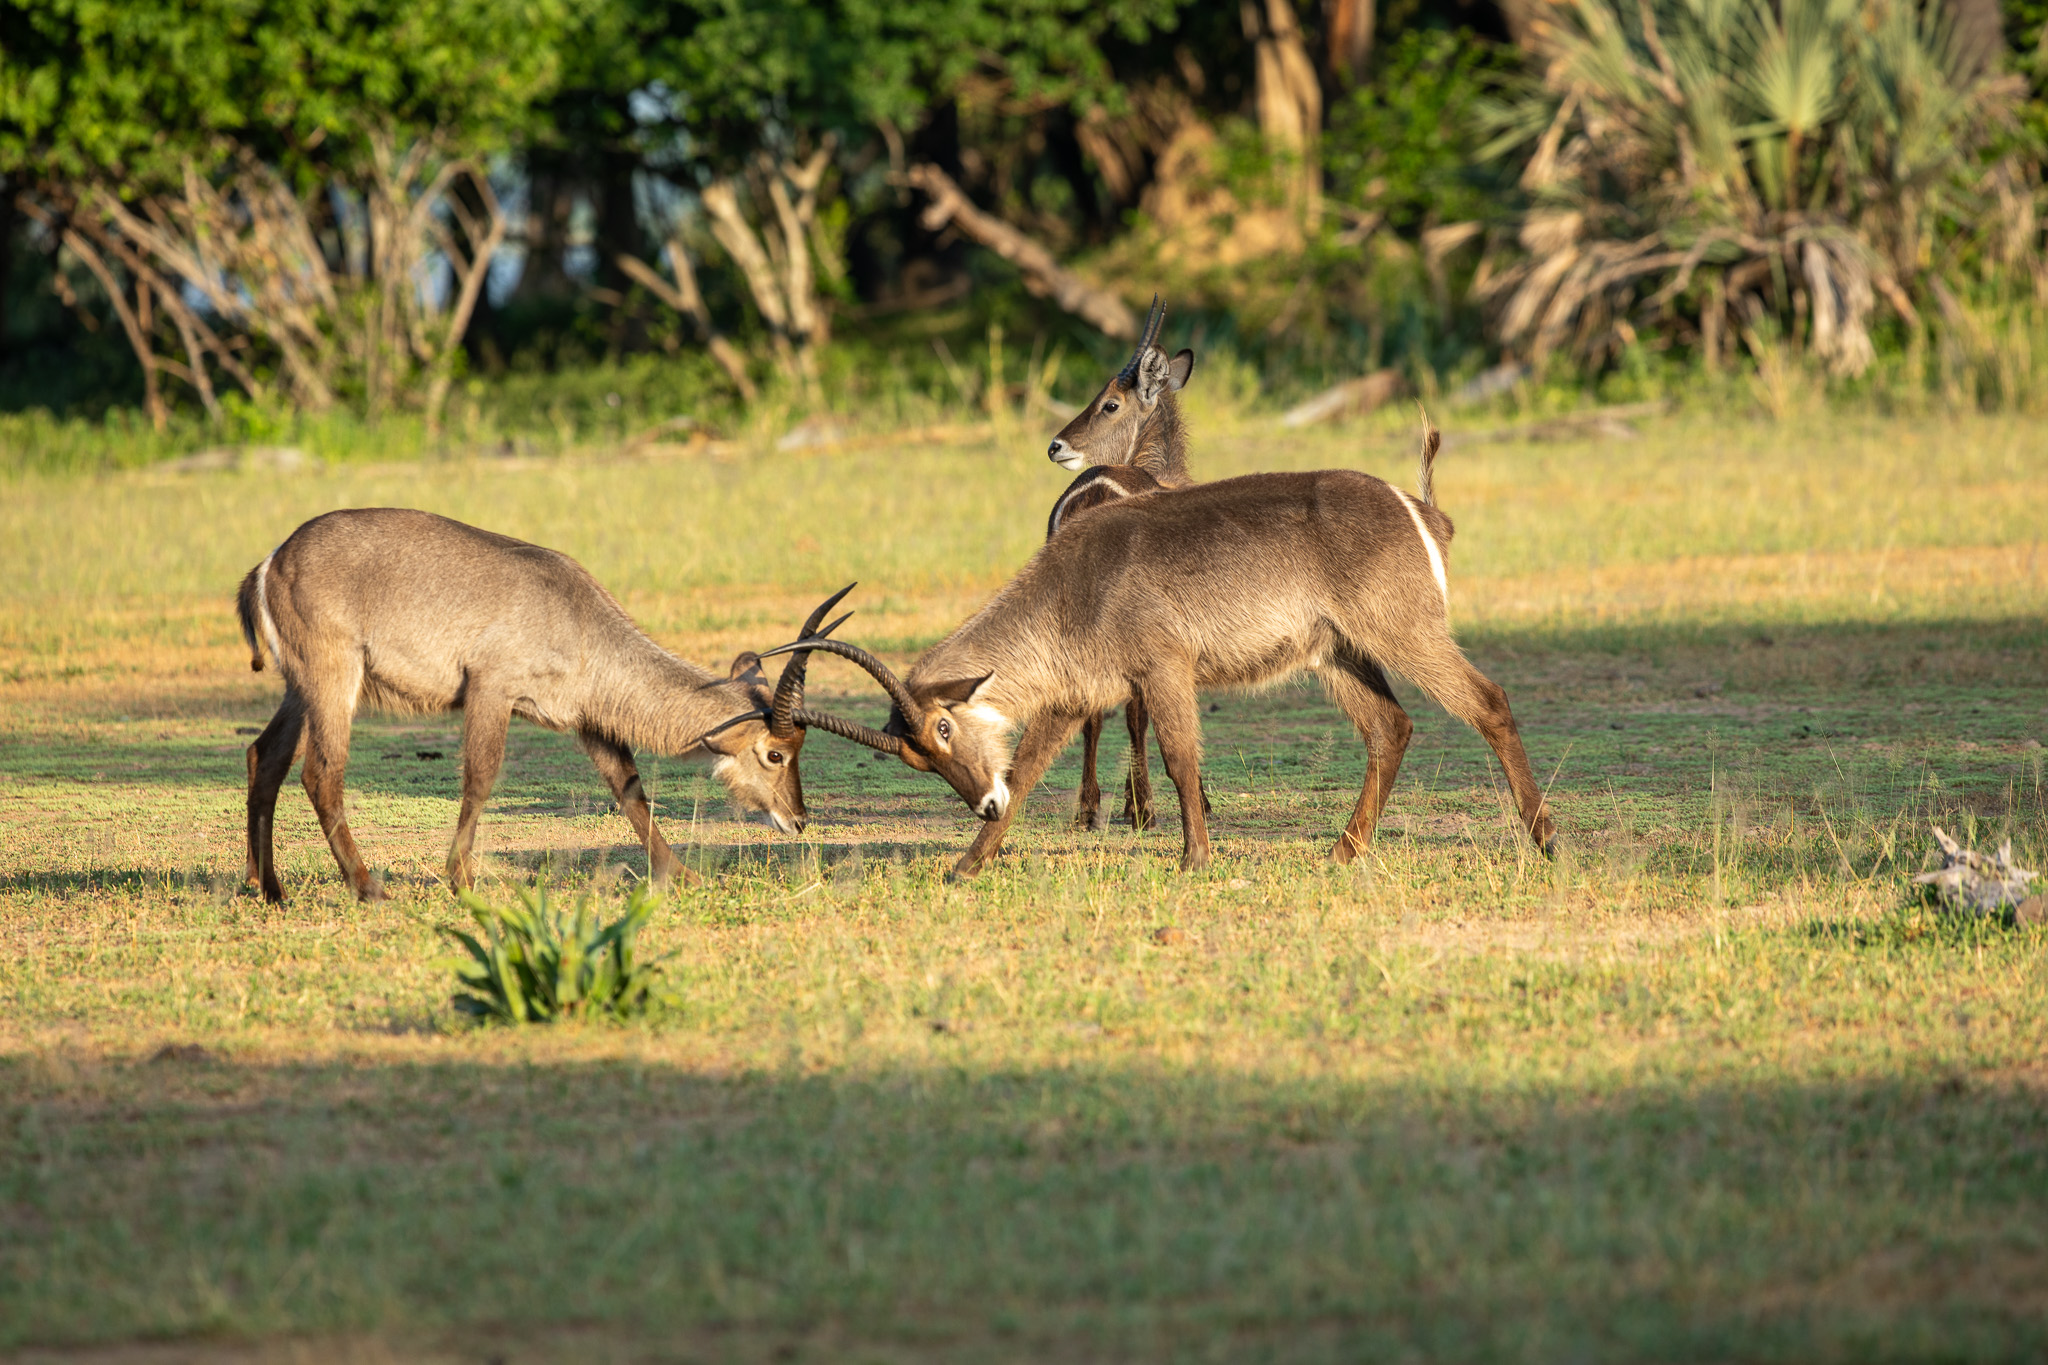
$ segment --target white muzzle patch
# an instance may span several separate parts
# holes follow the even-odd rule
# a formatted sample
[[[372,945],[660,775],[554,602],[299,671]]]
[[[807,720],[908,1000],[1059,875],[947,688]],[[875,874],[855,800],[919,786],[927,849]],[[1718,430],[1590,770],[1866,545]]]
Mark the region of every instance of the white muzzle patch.
[[[998,776],[993,786],[976,807],[976,812],[982,819],[991,821],[999,819],[1006,813],[1012,795],[1003,777]]]
[[[1059,458],[1057,462],[1062,468],[1072,472],[1080,472],[1088,468],[1085,456],[1078,453],[1069,453]]]

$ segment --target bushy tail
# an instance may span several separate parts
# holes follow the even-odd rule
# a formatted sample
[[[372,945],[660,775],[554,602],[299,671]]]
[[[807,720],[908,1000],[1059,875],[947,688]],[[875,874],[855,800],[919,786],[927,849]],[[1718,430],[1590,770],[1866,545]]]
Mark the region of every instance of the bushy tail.
[[[238,590],[236,606],[242,633],[251,650],[251,671],[261,672],[264,668],[264,653],[262,640],[263,576],[269,562],[268,558],[249,571],[242,581]]]
[[[1423,439],[1419,467],[1418,489],[1421,502],[1426,506],[1435,507],[1433,488],[1433,464],[1441,445],[1441,433],[1428,416],[1426,410],[1418,403],[1423,425]]]

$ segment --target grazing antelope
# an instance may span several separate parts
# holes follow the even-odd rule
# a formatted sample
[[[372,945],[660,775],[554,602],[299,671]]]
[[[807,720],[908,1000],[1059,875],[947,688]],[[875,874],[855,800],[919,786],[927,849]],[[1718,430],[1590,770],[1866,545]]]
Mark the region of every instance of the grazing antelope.
[[[1347,863],[1370,841],[1413,728],[1384,672],[1397,670],[1486,738],[1507,774],[1524,825],[1546,854],[1554,849],[1554,827],[1529,766],[1505,693],[1467,661],[1449,633],[1444,562],[1454,527],[1433,501],[1432,472],[1439,434],[1426,423],[1418,498],[1355,470],[1265,474],[1139,494],[1095,509],[1062,529],[987,605],[922,657],[902,680],[859,646],[809,637],[767,652],[820,649],[854,660],[880,682],[895,703],[885,732],[849,726],[841,733],[945,779],[986,824],[956,866],[956,875],[971,876],[996,852],[1019,805],[1083,722],[1142,688],[1181,807],[1184,870],[1205,867],[1211,854],[1200,795],[1198,688],[1265,686],[1307,670],[1317,673],[1368,744],[1369,762],[1360,797],[1333,853]],[[1020,721],[1025,728],[1012,754],[1008,734]]]
[[[1159,487],[1186,487],[1194,482],[1186,467],[1186,435],[1176,396],[1192,376],[1195,354],[1185,348],[1170,358],[1156,345],[1165,307],[1155,294],[1145,330],[1129,361],[1050,443],[1048,457],[1067,470],[1082,471],[1054,505],[1048,521],[1047,540],[1069,519],[1106,503]],[[1147,717],[1142,694],[1134,690],[1124,710],[1130,742],[1124,817],[1137,831],[1151,827],[1154,819],[1146,745]],[[1100,831],[1104,826],[1097,763],[1105,716],[1098,714],[1085,721],[1082,781],[1074,821],[1078,827]]]
[[[406,715],[464,711],[461,811],[446,867],[452,889],[469,886],[475,828],[501,765],[511,716],[577,736],[647,850],[651,877],[665,882],[680,865],[656,826],[632,754],[636,747],[674,756],[705,755],[739,808],[764,812],[781,833],[801,831],[807,818],[797,762],[808,724],[832,729],[847,724],[802,707],[806,652],[795,652],[771,694],[753,653],[742,653],[724,677],[675,657],[645,636],[611,595],[567,555],[417,510],[362,509],[329,513],[306,522],[243,579],[236,603],[253,670],[263,670],[266,647],[284,678],[286,693],[272,720],[247,751],[247,875],[273,903],[284,899],[273,861],[272,830],[277,794],[298,753],[304,752],[303,783],[344,878],[363,901],[384,895],[358,853],[345,816],[343,788],[352,721],[360,704]],[[805,623],[808,638],[851,585],[820,606]]]

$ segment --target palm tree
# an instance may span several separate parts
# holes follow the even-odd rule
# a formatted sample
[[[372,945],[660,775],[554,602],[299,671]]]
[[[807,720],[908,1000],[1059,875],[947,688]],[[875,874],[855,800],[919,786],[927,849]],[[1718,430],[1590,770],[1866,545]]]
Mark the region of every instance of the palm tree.
[[[1983,47],[1981,35],[1929,0],[1565,0],[1530,35],[1539,71],[1483,109],[1492,155],[1525,152],[1529,205],[1517,224],[1518,256],[1504,270],[1490,259],[1475,286],[1501,342],[1537,362],[1562,349],[1594,362],[1628,344],[1637,325],[1679,322],[1711,362],[1732,335],[1758,346],[1758,329],[1773,324],[1840,375],[1860,374],[1874,356],[1869,330],[1880,300],[1913,327],[1930,300],[1945,317],[1955,310],[1953,287],[1967,270],[2040,269],[2034,174],[2016,116],[2026,91]]]

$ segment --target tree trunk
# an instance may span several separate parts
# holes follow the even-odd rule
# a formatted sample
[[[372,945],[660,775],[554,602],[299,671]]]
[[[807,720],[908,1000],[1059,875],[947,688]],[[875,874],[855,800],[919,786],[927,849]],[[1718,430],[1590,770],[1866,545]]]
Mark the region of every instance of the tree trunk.
[[[1247,37],[1255,42],[1256,85],[1255,100],[1260,126],[1268,145],[1299,158],[1296,200],[1305,219],[1312,224],[1319,217],[1320,173],[1316,151],[1322,120],[1322,92],[1290,0],[1265,0],[1263,20],[1253,0],[1241,0],[1241,18]]]
[[[1363,83],[1367,76],[1375,34],[1374,0],[1329,0],[1326,69],[1333,87],[1337,89],[1351,88]]]
[[[647,288],[671,308],[689,318],[699,339],[730,379],[745,401],[752,402],[757,396],[757,390],[747,373],[744,357],[716,327],[698,286],[693,265],[679,236],[671,236],[665,249],[676,278],[674,285],[664,279],[651,267],[636,257],[621,256],[616,263],[624,275]]]
[[[158,377],[159,359],[154,352],[144,314],[131,307],[123,285],[95,248],[76,229],[66,229],[60,240],[89,270],[105,290],[142,369],[144,381],[144,406],[154,428],[161,433],[167,423],[167,412],[160,393]],[[147,287],[137,281],[138,302],[147,309]]]
[[[10,286],[15,259],[15,243],[21,215],[16,205],[14,187],[0,178],[0,363],[8,357],[7,328],[10,299]]]

